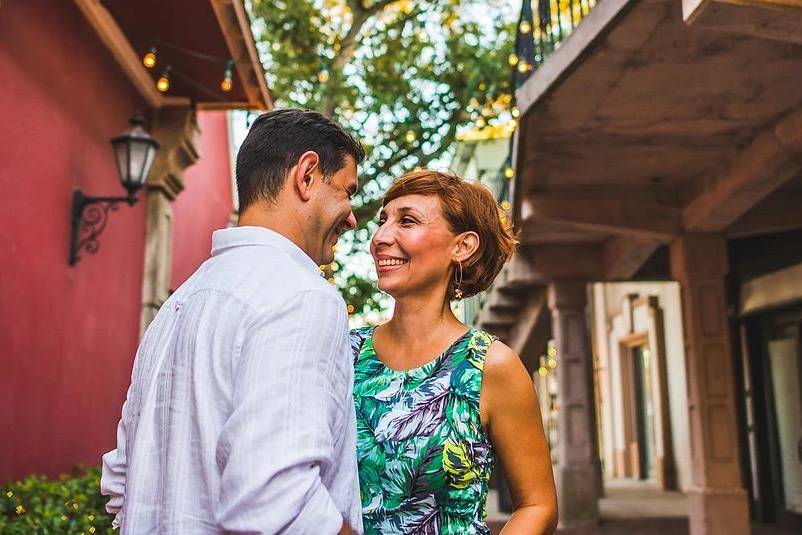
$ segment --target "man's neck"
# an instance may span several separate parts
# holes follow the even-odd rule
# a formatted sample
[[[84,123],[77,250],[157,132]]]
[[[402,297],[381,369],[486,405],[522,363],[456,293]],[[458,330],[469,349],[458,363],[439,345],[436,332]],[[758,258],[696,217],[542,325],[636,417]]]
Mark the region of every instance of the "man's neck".
[[[237,227],[249,226],[262,227],[275,232],[290,240],[309,256],[314,259],[311,254],[303,232],[302,227],[294,211],[284,210],[277,208],[264,209],[266,208],[248,207],[240,216],[237,223]]]

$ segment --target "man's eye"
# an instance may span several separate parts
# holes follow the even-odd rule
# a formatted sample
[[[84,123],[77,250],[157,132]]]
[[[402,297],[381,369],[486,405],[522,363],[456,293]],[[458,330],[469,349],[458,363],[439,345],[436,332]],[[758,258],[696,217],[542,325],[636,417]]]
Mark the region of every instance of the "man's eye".
[[[414,224],[418,222],[416,220],[412,218],[407,216],[402,218],[401,221],[402,224]]]

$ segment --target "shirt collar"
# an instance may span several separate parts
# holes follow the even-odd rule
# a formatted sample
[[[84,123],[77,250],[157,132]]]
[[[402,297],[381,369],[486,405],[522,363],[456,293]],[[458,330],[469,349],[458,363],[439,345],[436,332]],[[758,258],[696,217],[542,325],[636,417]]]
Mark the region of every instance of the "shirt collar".
[[[277,248],[305,268],[325,278],[325,276],[318,266],[304,251],[288,238],[267,228],[254,226],[243,226],[241,227],[232,227],[214,231],[212,237],[212,246],[211,255],[216,256],[229,249],[244,246],[263,246]]]

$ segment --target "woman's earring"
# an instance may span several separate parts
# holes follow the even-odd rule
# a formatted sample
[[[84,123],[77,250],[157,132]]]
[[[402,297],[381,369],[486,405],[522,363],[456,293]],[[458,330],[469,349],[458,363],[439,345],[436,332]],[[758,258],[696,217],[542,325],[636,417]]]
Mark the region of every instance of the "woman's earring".
[[[461,268],[461,263],[458,259],[458,270],[455,270],[455,275],[458,273],[458,279],[455,277],[455,281],[454,298],[459,301],[463,298],[463,293],[461,289],[461,285],[463,277],[462,266]]]

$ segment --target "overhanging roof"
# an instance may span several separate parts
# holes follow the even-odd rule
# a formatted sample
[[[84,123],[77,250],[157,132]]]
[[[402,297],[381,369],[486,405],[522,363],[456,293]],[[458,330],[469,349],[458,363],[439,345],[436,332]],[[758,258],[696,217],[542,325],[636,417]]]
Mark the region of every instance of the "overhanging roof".
[[[229,109],[234,108],[271,109],[272,102],[250,28],[250,22],[241,0],[117,0],[74,0],[142,95],[152,106],[157,107],[172,103],[192,102],[203,108]],[[141,58],[158,39],[177,46],[159,46],[157,66],[151,71],[144,67]],[[221,91],[220,84],[224,75],[226,59],[234,59],[235,65],[232,90],[228,92]],[[168,64],[173,67],[169,91],[161,94],[155,87],[155,82]],[[222,60],[213,61],[180,51],[177,47]]]
[[[517,141],[515,198],[516,216],[524,228],[524,240],[532,244],[586,244],[602,251],[607,277],[629,277],[653,250],[684,232],[725,232],[741,227],[745,216],[756,222],[761,203],[784,204],[772,192],[784,190],[800,175],[802,142],[802,44],[758,35],[710,30],[714,24],[696,25],[683,21],[682,2],[675,0],[607,0],[599,2],[575,30],[518,91],[517,100],[522,113]],[[620,259],[627,268],[613,268]]]

